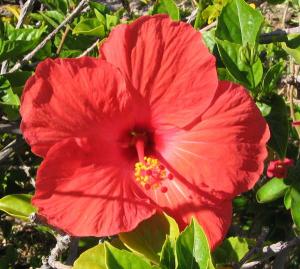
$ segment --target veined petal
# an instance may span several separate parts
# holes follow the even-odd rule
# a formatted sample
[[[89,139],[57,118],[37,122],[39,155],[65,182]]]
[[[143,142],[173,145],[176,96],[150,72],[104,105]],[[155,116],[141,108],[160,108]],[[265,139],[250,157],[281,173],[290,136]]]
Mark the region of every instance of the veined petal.
[[[132,230],[143,220],[155,213],[155,208],[137,186],[132,178],[132,174],[131,165],[122,159],[118,160],[113,151],[111,152],[106,151],[104,155],[99,154],[97,144],[95,149],[88,139],[70,138],[62,141],[54,145],[48,152],[38,171],[36,186],[36,192],[32,200],[34,205],[38,207],[38,214],[46,218],[47,222],[51,225],[57,227],[74,236],[108,236]]]
[[[25,138],[32,148],[32,151],[38,155],[44,157],[51,146],[65,138],[85,136],[89,133],[99,133],[99,127],[109,121],[114,120],[116,128],[123,124],[117,125],[119,116],[126,108],[130,99],[129,93],[126,89],[125,81],[119,71],[110,64],[102,60],[87,57],[83,57],[78,59],[48,59],[39,64],[34,75],[28,80],[25,86],[22,98],[21,110],[20,110],[22,118],[21,129]],[[128,113],[124,114],[129,117]]]
[[[240,193],[249,190],[255,184],[263,170],[263,162],[267,155],[266,144],[269,138],[269,130],[267,124],[249,95],[242,87],[232,83],[226,82],[220,82],[218,90],[214,100],[212,104],[198,120],[192,124],[190,129],[182,130],[164,130],[156,133],[155,144],[157,150],[174,170],[175,170],[193,185],[198,187],[199,191],[209,193],[220,199],[230,199]]]
[[[132,85],[134,91],[139,92],[145,100],[145,106],[150,104],[153,125],[156,126],[170,124],[181,127],[185,126],[207,109],[211,102],[215,93],[218,84],[214,57],[205,46],[202,40],[200,33],[192,28],[189,24],[171,21],[167,15],[157,15],[155,16],[143,16],[132,23],[128,25],[122,25],[115,28],[107,39],[100,48],[102,58],[118,67],[127,79],[128,83]]]
[[[219,200],[212,194],[199,191],[185,180],[181,178],[179,180],[176,176],[171,180],[164,180],[163,187],[167,189],[167,192],[162,192],[160,188],[149,189],[144,191],[145,194],[164,211],[171,216],[174,217],[182,230],[190,223],[192,217],[195,217],[202,226],[209,240],[211,249],[214,249],[224,238],[228,230],[231,223],[232,213],[231,201],[223,200]]]

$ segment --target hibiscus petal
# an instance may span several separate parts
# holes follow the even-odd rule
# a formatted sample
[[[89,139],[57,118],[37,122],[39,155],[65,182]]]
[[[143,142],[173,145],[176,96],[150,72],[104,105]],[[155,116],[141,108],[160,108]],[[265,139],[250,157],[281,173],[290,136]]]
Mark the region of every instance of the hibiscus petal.
[[[181,127],[187,124],[206,110],[212,100],[218,84],[215,66],[215,57],[209,53],[202,40],[201,34],[192,28],[189,24],[171,21],[167,15],[157,15],[155,16],[143,16],[132,23],[128,25],[122,25],[115,28],[110,35],[106,42],[101,46],[100,51],[102,58],[118,67],[127,79],[129,84],[143,96],[146,100],[145,106],[150,104],[154,125],[173,124]]]
[[[195,217],[202,226],[210,242],[211,249],[214,249],[224,238],[228,230],[231,223],[232,211],[231,201],[221,200],[217,200],[214,196],[209,193],[201,192],[197,192],[197,189],[192,186],[182,183],[185,181],[176,177],[171,180],[164,180],[162,184],[167,190],[166,192],[162,192],[160,188],[156,188],[144,191],[146,195],[163,210],[172,217],[174,217],[182,231],[190,222],[192,217]]]
[[[32,148],[32,151],[38,155],[45,156],[50,147],[64,138],[85,135],[89,132],[92,132],[102,125],[104,119],[110,117],[118,118],[118,113],[122,113],[130,98],[126,88],[125,82],[118,70],[110,64],[102,60],[87,57],[83,57],[78,59],[58,59],[54,60],[48,59],[39,64],[34,75],[28,80],[25,86],[22,98],[21,113],[22,118],[21,129],[25,138]]]
[[[106,152],[105,158],[98,152],[101,148],[94,148],[87,139],[76,139],[70,138],[62,141],[53,146],[48,152],[37,173],[36,192],[32,200],[34,205],[38,207],[38,214],[44,217],[50,225],[57,227],[74,236],[108,236],[132,230],[143,220],[149,217],[155,213],[155,208],[132,180],[132,170],[128,169],[130,164],[123,162],[121,158],[117,166],[117,159]]]
[[[155,142],[157,150],[174,170],[175,170],[191,184],[198,187],[199,191],[209,193],[219,199],[230,199],[240,193],[249,190],[255,184],[263,170],[263,162],[267,155],[266,144],[269,138],[269,130],[265,121],[260,112],[245,89],[235,84],[227,82],[220,82],[218,90],[214,100],[212,104],[202,116],[187,130],[173,130],[157,132]]]

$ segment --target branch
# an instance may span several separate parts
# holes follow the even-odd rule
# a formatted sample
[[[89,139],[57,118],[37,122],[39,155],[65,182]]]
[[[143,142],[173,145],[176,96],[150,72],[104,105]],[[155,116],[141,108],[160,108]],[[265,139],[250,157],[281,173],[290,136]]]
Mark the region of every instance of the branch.
[[[19,124],[14,122],[10,122],[12,123],[0,123],[0,134],[6,133],[17,134],[21,134],[21,132],[19,128]]]
[[[28,13],[31,11],[36,0],[27,0],[25,4],[23,6],[21,10],[20,14],[16,27],[16,29],[20,28],[23,24],[26,18]]]
[[[233,265],[234,268],[237,269],[242,268],[243,264],[247,261],[253,256],[260,252],[261,249],[263,244],[264,243],[267,236],[269,232],[269,228],[267,227],[262,227],[262,229],[261,233],[258,238],[256,242],[256,245],[247,252],[244,256],[238,263]]]
[[[77,6],[61,24],[55,29],[46,37],[44,39],[34,50],[29,53],[19,62],[12,67],[9,71],[9,73],[15,72],[17,70],[21,67],[27,62],[32,59],[37,52],[45,46],[47,42],[51,40],[64,26],[68,24],[85,8],[89,1],[90,0],[81,0],[79,4]]]
[[[97,39],[94,43],[81,54],[76,58],[79,58],[87,55],[95,48],[96,48],[100,40],[101,39]]]
[[[264,255],[261,259],[244,264],[241,268],[241,269],[245,269],[252,268],[257,265],[262,263],[268,260],[272,257],[277,255],[290,248],[296,246],[300,244],[300,237],[298,237],[286,242],[280,242],[273,244],[272,245],[263,247],[262,252]]]
[[[24,144],[24,140],[22,139],[18,139],[18,138],[14,140],[6,146],[0,151],[0,163],[6,159],[8,157],[16,150],[23,146]]]

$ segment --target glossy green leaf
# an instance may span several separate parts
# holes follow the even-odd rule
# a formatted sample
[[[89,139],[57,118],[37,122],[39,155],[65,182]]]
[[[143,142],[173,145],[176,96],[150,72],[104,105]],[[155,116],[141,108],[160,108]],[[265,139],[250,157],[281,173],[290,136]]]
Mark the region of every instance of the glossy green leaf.
[[[280,43],[282,44],[282,48],[290,55],[294,58],[296,64],[300,64],[300,34],[291,34],[287,35],[287,41],[284,43]]]
[[[84,19],[79,22],[74,28],[73,30],[73,34],[91,35],[92,36],[104,37],[105,35],[105,28],[103,24],[101,24],[97,18],[87,18],[89,19]]]
[[[230,237],[226,239],[225,239],[219,247],[215,250],[213,254],[214,260],[218,264],[226,264],[240,261],[249,250],[249,246],[248,239],[237,237]]]
[[[36,208],[31,204],[31,198],[32,196],[28,194],[11,194],[13,195],[8,195],[0,199],[0,210],[1,210],[14,217],[19,218],[24,220],[28,220],[28,218],[31,214],[36,212]]]
[[[31,28],[21,29],[16,29],[8,24],[4,24],[3,36],[0,40],[0,61],[8,60],[14,60],[32,49],[39,43],[41,36],[45,31],[47,27],[42,27],[38,29]]]
[[[16,95],[13,91],[10,83],[4,76],[0,76],[0,88],[1,104],[3,104],[13,106],[18,106],[20,105],[20,101],[18,95]]]
[[[121,233],[119,236],[122,242],[130,249],[134,251],[142,254],[153,261],[158,263],[160,258],[159,259],[159,254],[161,251],[167,236],[168,235],[171,239],[175,239],[179,234],[179,229],[175,220],[170,217],[163,214],[156,214],[150,218],[140,223],[136,229],[130,232],[126,233]]]
[[[108,269],[151,269],[151,267],[150,263],[140,256],[128,251],[119,249],[114,247],[108,243],[105,243],[105,261],[107,268]]]
[[[106,269],[105,260],[105,249],[104,244],[100,244],[90,249],[89,249],[81,254],[74,264],[73,269]]]
[[[260,12],[256,10],[251,7],[243,0],[232,0],[223,8],[219,17],[216,32],[216,37],[221,40],[225,40],[234,43],[244,45],[255,45],[264,19]]]
[[[284,183],[283,179],[276,178],[272,178],[272,179],[268,181],[261,187],[259,189],[256,194],[256,198],[259,203],[264,203],[273,201],[279,198],[284,196],[286,191],[289,187],[289,186]]]
[[[271,137],[268,144],[279,156],[282,160],[285,157],[287,148],[288,136],[288,125],[289,125],[288,121],[287,110],[285,102],[281,96],[275,94],[266,102],[271,108],[270,113],[265,117],[270,129]]]
[[[47,6],[51,8],[51,9],[58,10],[64,13],[68,13],[67,12],[69,5],[68,6],[69,1],[67,0],[41,0],[42,4],[43,3]]]
[[[180,20],[180,13],[178,8],[173,0],[158,0],[154,6],[153,9],[152,13],[155,14],[163,13],[167,14],[174,20]]]
[[[272,66],[271,67],[266,73],[262,82],[262,89],[264,93],[265,94],[269,94],[274,91],[277,90],[278,83],[280,80],[282,76],[282,73],[284,69],[284,64],[281,62],[280,62]]]
[[[249,59],[246,59],[243,55],[243,48],[241,45],[233,43],[228,41],[215,38],[221,58],[231,76],[240,83],[244,85],[247,89],[254,89],[260,82],[262,78],[263,74],[263,67],[261,62],[258,57],[253,57],[254,62],[249,64]],[[248,49],[251,50],[251,48]],[[255,53],[255,51],[252,52]]]
[[[290,48],[285,44],[283,42],[282,48],[290,55],[294,58],[296,64],[300,64],[300,46],[297,48]]]
[[[184,269],[188,268],[193,269],[205,269],[209,268],[211,259],[209,246],[208,241],[204,232],[200,226],[194,218],[191,223],[179,236],[176,242],[176,247],[177,265],[178,263],[177,269]]]
[[[174,240],[170,239],[170,237],[167,237],[162,248],[160,260],[160,264],[166,267],[167,268],[174,269],[175,267],[176,262],[175,255],[175,244]]]
[[[106,14],[106,26],[108,30],[110,30],[114,27],[119,23],[119,18],[117,16]]]
[[[292,188],[288,188],[285,193],[284,198],[284,204],[287,210],[289,210],[291,207],[292,202],[291,191]]]
[[[294,222],[298,229],[300,229],[300,193],[297,189],[293,188],[291,190],[291,199],[292,197],[291,206],[291,214]]]

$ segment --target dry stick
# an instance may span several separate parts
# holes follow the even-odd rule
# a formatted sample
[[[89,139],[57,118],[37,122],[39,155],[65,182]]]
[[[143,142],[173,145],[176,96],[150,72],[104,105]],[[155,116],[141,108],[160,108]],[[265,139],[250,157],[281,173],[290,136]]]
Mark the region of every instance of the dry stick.
[[[257,240],[256,245],[248,251],[245,255],[238,263],[233,266],[235,269],[242,268],[243,264],[247,262],[246,261],[250,259],[253,255],[257,254],[260,250],[269,232],[269,228],[267,227],[262,227],[262,230],[260,235]]]
[[[90,47],[85,50],[82,54],[77,57],[78,58],[88,55],[94,48],[96,48],[100,40],[101,39],[97,39]]]
[[[9,71],[9,73],[11,73],[17,70],[21,67],[27,62],[31,59],[32,59],[35,54],[46,45],[46,43],[54,37],[64,26],[72,21],[82,10],[88,4],[89,0],[81,0],[79,4],[77,6],[63,22],[46,37],[44,39],[34,50],[29,53],[19,62],[12,67]]]
[[[217,21],[216,21],[214,22],[213,22],[210,24],[201,29],[200,30],[201,34],[202,33],[209,30],[213,28],[217,25]]]
[[[240,268],[243,269],[248,269],[267,261],[272,257],[277,255],[290,248],[296,246],[300,244],[300,237],[296,237],[289,241],[285,242],[280,242],[273,244],[269,246],[263,247],[262,251],[264,255],[260,260],[253,261],[245,264]]]
[[[23,4],[18,21],[16,27],[16,29],[19,29],[23,24],[25,20],[28,13],[32,10],[35,0],[27,0],[25,4],[24,6]],[[5,74],[7,72],[8,64],[8,60],[5,61],[4,60],[1,66],[1,74]]]
[[[70,30],[71,29],[69,25],[67,25],[65,30],[62,36],[62,38],[56,52],[57,55],[59,55],[62,49],[64,43],[68,34],[68,33]]]

